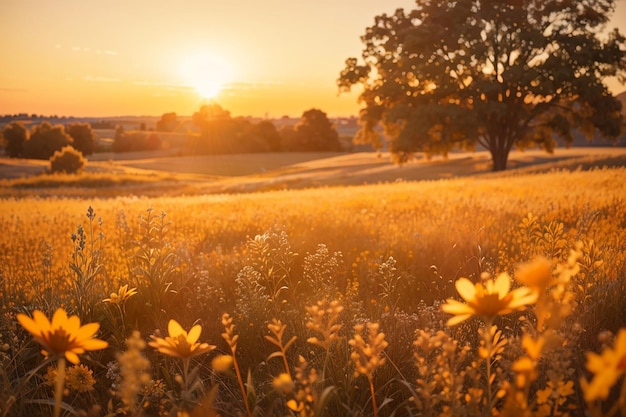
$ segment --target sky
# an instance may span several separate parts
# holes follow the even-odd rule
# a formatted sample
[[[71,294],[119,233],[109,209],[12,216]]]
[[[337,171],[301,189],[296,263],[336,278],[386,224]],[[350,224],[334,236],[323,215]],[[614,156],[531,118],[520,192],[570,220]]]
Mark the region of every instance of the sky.
[[[157,116],[170,112],[190,116],[204,103],[217,102],[234,116],[279,117],[286,116],[297,117],[310,108],[320,109],[332,117],[358,115],[357,91],[339,94],[336,81],[347,57],[360,57],[363,46],[360,38],[377,15],[394,12],[397,8],[411,9],[415,0],[326,0],[310,1],[286,0],[182,0],[174,1],[152,0],[0,0],[0,114],[20,113],[82,117]],[[626,33],[626,0],[620,0],[611,25]],[[609,86],[616,95],[626,88],[612,81]]]

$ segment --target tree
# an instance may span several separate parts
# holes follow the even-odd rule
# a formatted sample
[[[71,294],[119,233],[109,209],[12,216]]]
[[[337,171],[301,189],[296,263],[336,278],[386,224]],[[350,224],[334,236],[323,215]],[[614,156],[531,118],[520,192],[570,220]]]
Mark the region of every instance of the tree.
[[[257,151],[270,151],[275,152],[280,150],[281,146],[281,136],[273,123],[268,120],[264,120],[249,127],[247,134],[252,138],[247,142],[258,142],[258,145],[253,148]]]
[[[323,111],[316,109],[311,109],[304,112],[300,120],[294,128],[293,134],[288,134],[283,139],[286,149],[293,151],[337,151],[341,150],[341,146],[338,133]]]
[[[96,140],[96,136],[92,129],[91,125],[88,123],[70,123],[64,128],[67,134],[72,137],[73,141],[72,147],[82,153],[82,155],[91,155],[94,151]]]
[[[490,151],[494,172],[506,169],[509,152],[515,146],[521,149],[541,144],[548,152],[554,148],[556,138],[571,144],[573,129],[577,129],[590,138],[597,134],[613,140],[620,135],[621,105],[610,93],[603,81],[605,77],[615,77],[622,82],[626,81],[626,40],[617,29],[605,31],[609,16],[615,7],[615,0],[458,0],[418,0],[416,9],[408,12],[400,9],[392,15],[379,15],[362,38],[365,45],[362,64],[350,57],[338,80],[339,89],[345,91],[356,85],[364,86],[359,98],[365,105],[360,114],[361,131],[358,137],[372,142],[378,137],[376,126],[382,125],[392,153],[399,162],[405,161],[415,151],[444,155],[453,148],[473,149],[480,144]]]
[[[155,132],[141,131],[135,131],[123,132],[123,130],[118,130],[114,138],[111,148],[112,151],[116,153],[147,151],[151,151],[161,149],[162,145],[162,142],[160,138]]]
[[[11,158],[18,158],[23,156],[24,143],[28,140],[28,131],[21,122],[11,122],[3,128],[2,134],[4,138],[6,154]]]
[[[196,138],[192,138],[190,146],[193,152],[217,154],[228,153],[232,153],[232,148],[234,144],[233,136],[238,124],[231,117],[230,112],[224,109],[218,104],[213,104],[209,105],[203,105],[199,110],[192,115],[192,123],[200,129],[200,135]]]
[[[53,126],[47,122],[43,122],[39,125],[34,127],[30,133],[30,137],[24,144],[24,157],[28,158],[49,160],[56,151],[61,149],[65,146],[73,144],[73,138],[65,133],[63,125],[57,125]]]
[[[161,118],[156,124],[156,130],[158,131],[171,132],[175,130],[179,125],[175,111],[170,113],[164,113]]]

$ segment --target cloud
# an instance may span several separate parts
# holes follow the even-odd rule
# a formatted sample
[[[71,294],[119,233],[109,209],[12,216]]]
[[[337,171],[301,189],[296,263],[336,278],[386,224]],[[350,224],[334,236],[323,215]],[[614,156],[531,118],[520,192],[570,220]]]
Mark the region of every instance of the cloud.
[[[114,50],[102,49],[97,49],[96,48],[95,53],[99,55],[105,55],[114,56],[118,55],[118,52]],[[93,52],[92,48],[88,47],[73,46],[71,49],[72,51],[77,52],[89,53]],[[62,47],[61,45],[57,44],[55,46],[56,49],[61,49]]]
[[[98,82],[113,83],[120,82],[120,79],[114,78],[110,78],[99,76],[93,76],[89,75],[81,78],[83,81],[94,82]]]
[[[2,92],[13,93],[21,93],[26,92],[29,90],[17,88],[12,88],[0,87],[0,91]]]

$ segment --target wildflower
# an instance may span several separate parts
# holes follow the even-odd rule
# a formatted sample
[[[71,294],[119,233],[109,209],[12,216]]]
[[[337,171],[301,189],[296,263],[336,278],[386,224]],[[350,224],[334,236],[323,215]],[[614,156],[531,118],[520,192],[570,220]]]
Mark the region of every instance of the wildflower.
[[[150,375],[149,371],[150,363],[148,359],[144,356],[142,351],[146,348],[146,342],[141,338],[140,332],[135,330],[126,340],[126,350],[117,353],[116,357],[118,362],[119,372],[118,394],[131,415],[135,415],[137,404],[136,400],[140,392],[145,389],[150,383]]]
[[[564,381],[560,377],[556,384],[552,381],[548,381],[546,388],[537,391],[537,404],[545,404],[551,402],[550,400],[555,401],[558,406],[562,405],[566,402],[567,398],[575,393],[573,386],[574,385],[573,381]]]
[[[66,373],[66,383],[69,388],[79,392],[88,392],[94,390],[93,386],[95,385],[96,381],[93,376],[93,371],[84,365],[80,364],[81,365],[76,365],[69,368]]]
[[[226,340],[234,356],[236,351],[239,335],[234,332],[235,325],[233,323],[233,319],[228,313],[224,313],[222,317],[222,324],[225,329],[225,333],[222,333],[222,337]]]
[[[535,302],[537,298],[537,294],[528,287],[521,287],[509,292],[510,288],[510,278],[506,273],[502,273],[494,280],[487,280],[484,285],[480,283],[473,284],[468,278],[461,278],[456,281],[455,286],[460,296],[465,300],[467,304],[462,303],[453,299],[448,299],[446,304],[442,305],[442,311],[456,316],[449,319],[447,323],[449,326],[458,324],[474,315],[481,316],[491,319],[497,315],[507,314],[513,311],[521,310],[527,305]]]
[[[47,371],[44,377],[45,381],[46,384],[53,387],[55,386],[57,378],[57,370],[55,366],[51,365],[47,367]]]
[[[293,390],[295,385],[291,377],[288,373],[281,373],[279,376],[274,378],[272,384],[275,390],[280,393],[286,395],[290,394]]]
[[[64,356],[70,362],[74,364],[79,364],[79,355],[88,351],[104,349],[108,346],[107,342],[93,337],[100,327],[99,323],[89,323],[81,326],[79,317],[75,315],[68,317],[66,311],[60,308],[55,311],[51,322],[41,311],[37,310],[33,311],[33,319],[25,314],[17,314],[17,318],[20,324],[30,333],[34,336],[34,340],[43,346],[42,354],[45,356],[53,355]]]
[[[172,319],[168,324],[168,337],[163,338],[152,336],[152,341],[149,342],[149,345],[155,348],[160,352],[170,356],[185,359],[191,358],[211,351],[217,346],[197,342],[201,333],[202,327],[198,325],[193,326],[188,332],[184,330],[178,322]]]
[[[383,350],[389,345],[385,338],[385,334],[379,331],[379,323],[368,322],[367,325],[368,330],[367,341],[364,340],[362,335],[365,328],[361,323],[354,326],[355,334],[353,338],[348,342],[352,349],[351,358],[356,366],[354,375],[357,377],[361,374],[366,376],[369,383],[374,417],[378,417],[378,407],[376,399],[373,376],[376,369],[385,363],[385,358],[381,358]]]
[[[355,335],[348,343],[353,348],[351,357],[356,366],[355,376],[362,374],[371,377],[376,369],[385,363],[385,358],[380,357],[384,349],[389,345],[385,338],[385,333],[378,332],[379,324],[369,322],[367,326],[369,333],[367,341],[363,339],[362,334],[365,327],[361,324],[354,325]]]
[[[280,350],[279,352],[275,352],[268,357],[268,359],[273,357],[282,356],[285,372],[289,373],[289,365],[288,365],[286,352],[289,347],[296,341],[297,337],[293,336],[287,343],[283,344],[282,337],[283,339],[284,332],[287,326],[277,319],[273,318],[271,323],[268,323],[267,327],[273,335],[265,335],[265,339],[277,346]]]
[[[111,293],[110,298],[104,299],[103,302],[114,304],[121,304],[134,295],[137,294],[136,288],[128,289],[128,284],[119,287],[118,293]]]
[[[626,329],[621,329],[615,339],[613,348],[608,347],[603,350],[602,354],[596,354],[592,352],[587,352],[587,357],[586,368],[595,375],[590,382],[583,379],[581,383],[583,387],[585,399],[588,403],[597,400],[606,399],[611,388],[626,371]]]
[[[552,272],[552,264],[546,257],[539,256],[531,262],[519,266],[515,276],[517,281],[529,287],[539,289],[543,289],[547,287],[553,279]]]
[[[317,305],[305,307],[311,318],[306,324],[306,328],[319,333],[322,337],[313,336],[308,338],[307,342],[321,347],[328,351],[332,343],[339,338],[338,332],[344,325],[337,323],[344,308],[337,300],[332,301],[329,303],[325,300],[323,301],[318,301]]]
[[[211,366],[215,371],[224,373],[229,371],[233,365],[233,360],[234,360],[233,356],[229,355],[219,355],[214,358],[211,363]]]

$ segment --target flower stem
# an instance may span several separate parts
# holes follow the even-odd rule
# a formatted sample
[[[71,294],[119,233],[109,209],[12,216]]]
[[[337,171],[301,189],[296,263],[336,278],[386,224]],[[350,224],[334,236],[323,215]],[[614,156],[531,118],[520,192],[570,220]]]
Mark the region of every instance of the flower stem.
[[[241,374],[234,350],[231,349],[233,356],[233,362],[240,388],[243,397],[244,403],[248,417],[254,417],[250,409],[248,402],[248,397],[246,391]]]
[[[185,393],[187,393],[188,385],[188,371],[190,358],[185,358],[183,361],[183,389]]]
[[[378,417],[378,409],[375,394],[375,390],[373,381],[373,377],[370,375],[368,375],[368,379],[371,393],[372,403],[374,415],[374,417]]]
[[[63,396],[64,382],[65,374],[66,360],[63,356],[58,359],[57,376],[55,386],[55,394],[54,413],[54,417],[58,417],[60,416],[62,396]]]
[[[486,371],[487,385],[487,394],[488,406],[486,409],[490,416],[493,406],[492,383],[492,366],[491,362],[493,354],[493,342],[491,334],[491,329],[493,320],[488,318],[485,322],[484,333],[483,333],[485,345],[486,354],[485,355]]]

